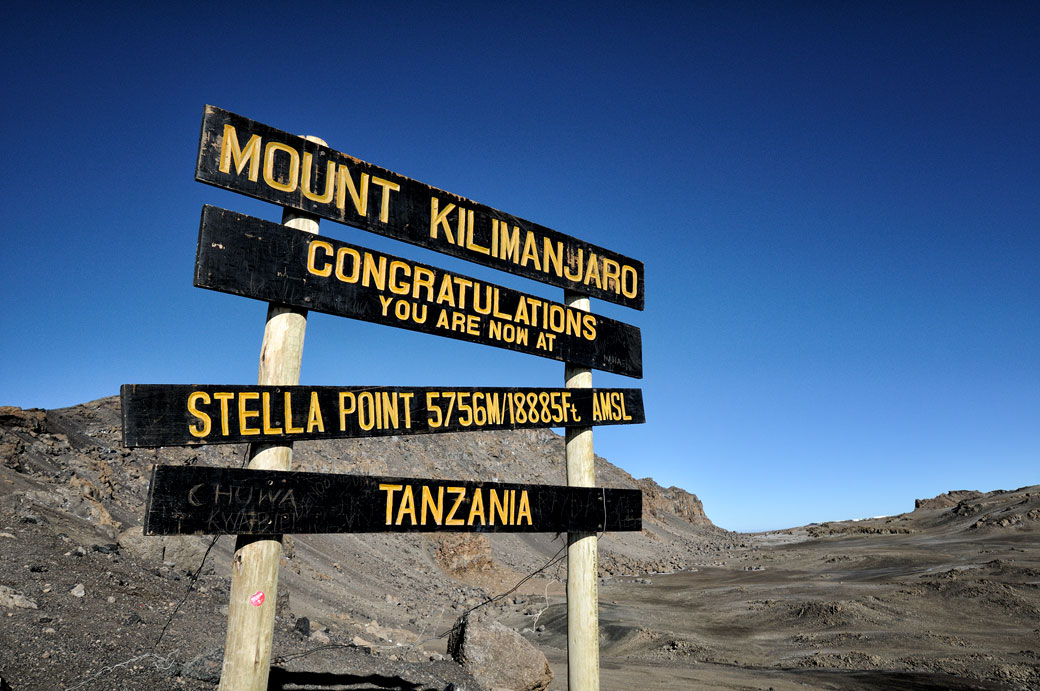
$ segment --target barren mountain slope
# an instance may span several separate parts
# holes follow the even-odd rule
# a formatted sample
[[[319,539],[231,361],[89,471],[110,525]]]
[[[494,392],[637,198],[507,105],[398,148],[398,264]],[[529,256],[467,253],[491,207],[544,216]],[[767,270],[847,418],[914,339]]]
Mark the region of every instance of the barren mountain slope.
[[[94,588],[150,590],[143,606],[167,608],[185,593],[189,574],[199,568],[212,540],[207,537],[144,537],[139,533],[152,463],[240,466],[247,450],[243,445],[128,450],[121,447],[119,400],[113,397],[66,409],[47,411],[0,408],[0,518],[11,536],[0,540],[8,569],[0,584],[36,598],[38,607],[60,596],[69,608],[63,617],[75,618],[78,607],[90,622],[92,597],[70,599],[69,588],[53,583],[71,567],[99,570]],[[290,623],[303,616],[320,623],[330,635],[348,641],[359,633],[368,643],[395,649],[402,641],[413,645],[414,660],[444,649],[444,640],[436,637],[461,613],[510,588],[556,555],[564,544],[563,536],[455,534],[427,535],[369,534],[361,535],[299,535],[286,538],[278,606]],[[563,438],[547,430],[413,436],[379,439],[297,443],[294,452],[294,470],[434,478],[480,479],[545,484],[565,484]],[[645,493],[644,532],[601,536],[600,564],[603,575],[680,569],[700,558],[710,559],[733,543],[734,536],[711,525],[696,497],[676,488],[660,488],[651,479],[638,480],[600,458],[596,459],[598,485],[642,489]],[[209,615],[204,634],[177,654],[182,661],[222,644],[228,570],[234,537],[221,537],[205,559],[203,593],[195,593],[170,627],[175,632],[193,606],[198,616]],[[551,594],[561,593],[563,572],[557,564],[488,609],[535,619]],[[106,595],[106,614],[117,631],[132,613],[120,596]],[[138,635],[157,639],[161,617],[156,615]],[[53,628],[54,617],[44,615],[24,632]],[[30,554],[18,554],[31,540],[40,551],[35,571]],[[65,661],[65,674],[80,674],[75,656]],[[19,576],[31,575],[31,587],[10,572],[21,569]],[[157,583],[138,583],[135,571]],[[9,617],[37,614],[30,607]]]
[[[693,494],[636,479],[598,458],[598,484],[643,489],[645,531],[600,537],[601,676],[603,689],[984,689],[1014,691],[1040,688],[1040,486],[995,492],[957,491],[917,502],[915,510],[898,516],[824,523],[755,535],[728,533],[710,524]],[[110,398],[54,412],[0,408],[0,675],[14,689],[214,689],[224,635],[232,537],[218,539],[189,598],[185,595],[211,541],[208,537],[141,537],[140,528],[150,465],[156,463],[238,466],[244,461],[244,447],[214,446],[195,449],[124,450],[120,447],[118,399]],[[367,535],[287,536],[275,633],[273,688],[479,688],[461,667],[444,658],[444,633],[461,613],[504,592],[545,565],[564,545],[558,535]],[[297,444],[294,468],[316,471],[563,484],[563,441],[545,431],[440,435]],[[483,609],[544,651],[555,674],[551,689],[566,689],[565,564],[556,563]]]

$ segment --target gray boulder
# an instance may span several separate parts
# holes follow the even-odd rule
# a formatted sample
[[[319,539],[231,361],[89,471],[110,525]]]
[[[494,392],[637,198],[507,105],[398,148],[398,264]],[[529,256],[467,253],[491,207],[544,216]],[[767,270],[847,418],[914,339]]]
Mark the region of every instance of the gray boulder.
[[[485,614],[465,616],[453,630],[448,642],[448,653],[486,689],[507,689],[511,691],[540,691],[548,687],[554,676],[544,654],[519,634]]]

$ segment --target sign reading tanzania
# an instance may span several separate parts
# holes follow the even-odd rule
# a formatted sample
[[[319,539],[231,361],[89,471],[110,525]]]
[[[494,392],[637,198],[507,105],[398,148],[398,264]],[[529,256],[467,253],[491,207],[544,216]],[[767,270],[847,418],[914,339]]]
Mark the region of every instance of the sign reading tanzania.
[[[560,287],[641,310],[644,305],[644,268],[641,262],[394,173],[340,152],[212,106],[205,106],[195,179],[243,194]]]
[[[490,388],[454,387],[340,387],[209,385],[122,385],[121,390],[123,445],[129,448],[251,442],[278,442],[468,431],[629,424],[645,422],[640,389]]]
[[[294,533],[425,532],[440,531],[467,532],[508,532],[641,531],[642,499],[640,490],[515,484],[221,468],[194,466],[155,466],[147,500],[144,532],[149,535],[204,534],[275,535]]]
[[[194,282],[195,286],[270,302],[508,349],[634,377],[642,376],[641,337],[637,327],[530,295],[419,263],[299,231],[278,224],[205,205],[202,216]]]

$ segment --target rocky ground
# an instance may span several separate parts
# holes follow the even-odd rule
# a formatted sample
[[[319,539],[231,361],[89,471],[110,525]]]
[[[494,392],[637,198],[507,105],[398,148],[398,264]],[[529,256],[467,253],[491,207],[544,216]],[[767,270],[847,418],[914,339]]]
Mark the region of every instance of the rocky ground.
[[[597,481],[604,486],[641,488],[644,493],[644,532],[602,535],[600,541],[601,663],[603,688],[842,689],[1037,689],[1040,683],[1040,486],[989,495],[962,491],[919,502],[914,511],[896,517],[815,525],[767,534],[732,534],[712,526],[694,495],[638,479],[598,458]],[[214,689],[219,671],[229,593],[230,537],[143,537],[140,528],[151,463],[241,465],[245,449],[237,445],[188,449],[129,450],[121,448],[118,399],[110,398],[59,411],[0,410],[0,679],[12,689]],[[271,689],[480,689],[490,685],[476,661],[480,648],[450,659],[447,634],[460,615],[474,608],[470,640],[524,652],[524,638],[539,657],[524,658],[531,679],[516,674],[512,688],[540,688],[552,673],[551,689],[566,689],[565,563],[552,561],[564,544],[558,536],[447,534],[439,536],[375,534],[286,537],[274,640]],[[297,444],[294,467],[305,470],[563,484],[562,439],[548,431],[440,435]]]

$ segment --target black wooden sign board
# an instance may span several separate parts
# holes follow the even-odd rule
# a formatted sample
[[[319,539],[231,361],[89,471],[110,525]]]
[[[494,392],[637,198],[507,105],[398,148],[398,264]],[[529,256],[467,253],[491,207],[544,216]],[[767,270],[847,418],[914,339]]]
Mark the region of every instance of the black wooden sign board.
[[[640,490],[499,483],[184,466],[155,466],[149,489],[144,530],[147,535],[195,534],[231,534],[265,536],[298,533],[443,532],[560,532],[639,531],[642,526],[642,496]]]
[[[121,394],[123,445],[127,448],[253,442],[279,442],[471,431],[633,424],[645,422],[641,391],[637,389],[572,389],[558,388],[255,386],[230,385],[122,385]]]
[[[638,309],[644,308],[644,268],[642,262],[416,181],[313,142],[209,105],[205,106],[195,178],[202,182],[356,227],[580,293]]]
[[[202,212],[194,284],[200,287],[280,304],[488,345],[634,377],[642,377],[641,335],[638,328],[612,319],[423,264],[291,229],[286,226],[206,205]]]

